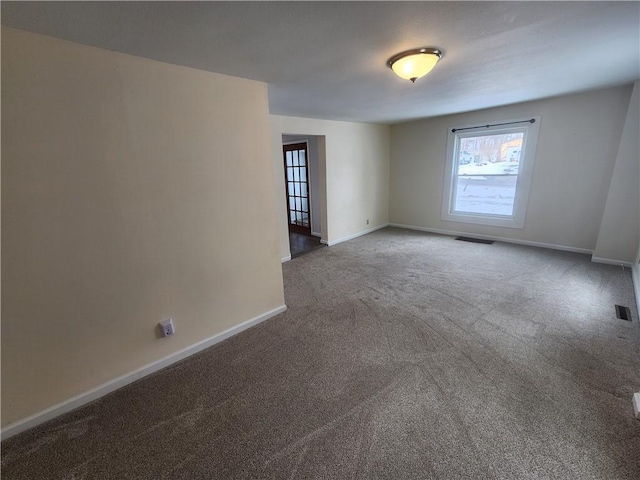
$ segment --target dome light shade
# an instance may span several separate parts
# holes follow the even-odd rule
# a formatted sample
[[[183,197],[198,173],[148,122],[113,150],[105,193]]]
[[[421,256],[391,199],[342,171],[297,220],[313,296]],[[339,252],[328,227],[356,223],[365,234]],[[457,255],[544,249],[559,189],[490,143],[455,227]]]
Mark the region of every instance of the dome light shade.
[[[430,72],[442,57],[442,53],[439,49],[431,48],[419,48],[399,53],[388,60],[387,65],[400,77],[415,82],[416,79],[420,78]]]

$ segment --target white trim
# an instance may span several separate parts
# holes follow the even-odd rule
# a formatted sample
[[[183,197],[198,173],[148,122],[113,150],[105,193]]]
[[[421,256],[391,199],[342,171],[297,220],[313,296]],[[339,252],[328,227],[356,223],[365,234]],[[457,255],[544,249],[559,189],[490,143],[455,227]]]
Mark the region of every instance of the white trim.
[[[636,263],[631,267],[633,283],[636,303],[638,309],[640,312],[640,264]]]
[[[320,243],[327,245],[328,245],[328,240],[324,238],[321,238],[320,241]]]
[[[639,311],[640,309],[640,264],[636,263],[631,266],[631,270],[636,304]],[[640,420],[640,392],[638,392],[633,394],[633,401],[634,415],[636,419]]]
[[[597,263],[604,264],[613,265],[621,267],[632,268],[633,264],[631,262],[619,260],[603,258],[601,257],[592,256],[592,262]]]
[[[336,240],[322,242],[327,244],[327,246],[333,246],[337,244],[365,235],[389,226],[389,223],[384,224],[380,225],[367,230],[356,233]]]
[[[228,329],[222,332],[128,373],[118,377],[103,384],[23,419],[13,423],[2,429],[0,436],[3,440],[43,423],[86,404],[174,363],[201,351],[268,319],[285,311],[286,305],[278,307]]]
[[[427,232],[451,236],[471,236],[476,238],[523,245],[572,252],[577,253],[592,254],[593,250],[581,248],[524,240],[495,236],[485,235],[466,232],[454,231],[429,228],[402,224],[390,223],[389,226],[394,227]]]
[[[291,255],[288,255],[288,256],[281,258],[281,263],[284,263],[290,261],[292,259]]]
[[[313,232],[312,230],[311,235],[318,237],[322,237],[322,234],[318,232]]]

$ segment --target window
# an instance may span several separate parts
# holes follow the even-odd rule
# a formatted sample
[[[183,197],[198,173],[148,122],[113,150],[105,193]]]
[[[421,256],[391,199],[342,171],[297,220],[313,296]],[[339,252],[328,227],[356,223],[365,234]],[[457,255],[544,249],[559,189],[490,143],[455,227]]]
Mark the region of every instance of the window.
[[[442,220],[515,228],[523,228],[535,153],[540,118],[502,122],[492,125],[449,128],[445,183],[442,212]]]

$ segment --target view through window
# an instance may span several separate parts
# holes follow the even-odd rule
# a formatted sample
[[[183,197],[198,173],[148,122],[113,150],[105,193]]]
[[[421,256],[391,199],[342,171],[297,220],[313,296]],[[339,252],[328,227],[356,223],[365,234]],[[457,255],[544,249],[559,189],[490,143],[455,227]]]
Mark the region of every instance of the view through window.
[[[461,138],[458,144],[456,176],[452,209],[454,212],[509,216],[513,215],[517,181],[521,163],[521,155],[524,136],[524,132],[515,132],[491,135],[486,135]]]

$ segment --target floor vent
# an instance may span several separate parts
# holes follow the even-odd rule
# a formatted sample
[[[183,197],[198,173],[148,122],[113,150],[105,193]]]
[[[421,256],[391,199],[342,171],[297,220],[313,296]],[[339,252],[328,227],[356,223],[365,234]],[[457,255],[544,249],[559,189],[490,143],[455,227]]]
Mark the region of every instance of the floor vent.
[[[455,240],[463,241],[468,242],[486,244],[493,244],[494,242],[493,240],[489,240],[473,238],[469,237],[460,236],[455,238]]]
[[[615,305],[616,315],[618,319],[626,320],[627,321],[632,321],[631,313],[629,307],[619,305]]]

